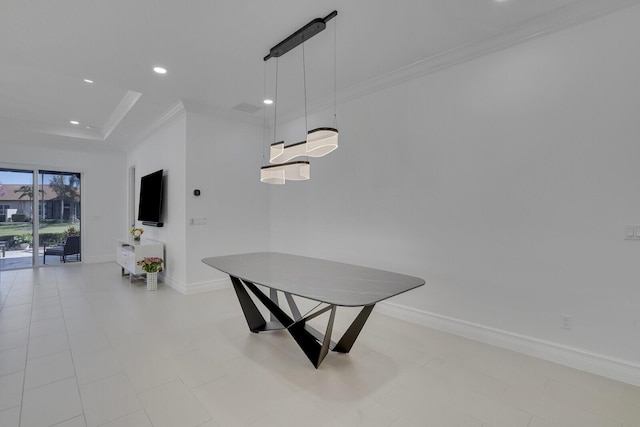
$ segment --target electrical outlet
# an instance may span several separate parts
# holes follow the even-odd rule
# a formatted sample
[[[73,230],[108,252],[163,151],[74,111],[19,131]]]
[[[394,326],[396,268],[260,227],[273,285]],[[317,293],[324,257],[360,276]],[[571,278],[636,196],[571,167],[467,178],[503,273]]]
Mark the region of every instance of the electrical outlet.
[[[570,315],[566,314],[561,314],[561,326],[563,329],[570,330],[572,327],[572,319]]]
[[[625,227],[625,240],[640,240],[640,225],[634,224],[626,224]]]

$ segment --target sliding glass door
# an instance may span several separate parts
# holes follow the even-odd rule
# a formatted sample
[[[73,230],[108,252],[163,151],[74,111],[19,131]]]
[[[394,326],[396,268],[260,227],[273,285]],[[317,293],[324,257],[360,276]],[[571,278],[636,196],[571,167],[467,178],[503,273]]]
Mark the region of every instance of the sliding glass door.
[[[33,225],[34,175],[32,170],[0,169],[0,270],[32,267],[34,262],[33,235]]]
[[[61,171],[4,169],[0,168],[0,270],[13,269],[80,261],[81,219],[81,173]]]

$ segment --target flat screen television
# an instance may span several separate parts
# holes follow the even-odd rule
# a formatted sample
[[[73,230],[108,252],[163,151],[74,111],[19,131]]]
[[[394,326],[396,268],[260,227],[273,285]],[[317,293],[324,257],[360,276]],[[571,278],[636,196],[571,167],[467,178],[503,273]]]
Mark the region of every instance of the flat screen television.
[[[162,169],[147,175],[141,177],[138,215],[138,219],[145,225],[163,227],[162,218],[163,192],[163,171]]]

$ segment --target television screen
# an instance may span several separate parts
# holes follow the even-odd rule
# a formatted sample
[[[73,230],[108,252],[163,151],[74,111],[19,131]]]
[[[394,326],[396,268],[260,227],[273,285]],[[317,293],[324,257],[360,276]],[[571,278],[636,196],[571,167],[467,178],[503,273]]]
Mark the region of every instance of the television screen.
[[[162,214],[163,186],[163,171],[162,169],[141,178],[138,215],[138,219],[147,225],[151,225],[162,226],[161,220]]]

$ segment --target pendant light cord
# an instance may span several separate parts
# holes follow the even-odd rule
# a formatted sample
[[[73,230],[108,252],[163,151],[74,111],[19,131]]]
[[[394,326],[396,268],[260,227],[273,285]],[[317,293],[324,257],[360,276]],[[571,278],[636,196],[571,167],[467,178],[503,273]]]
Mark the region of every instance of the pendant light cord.
[[[304,103],[305,125],[305,139],[306,141],[306,136],[308,132],[307,109],[307,95],[306,72],[305,49],[305,44],[303,40],[302,47],[303,70],[304,97]]]
[[[265,147],[268,140],[267,123],[267,109],[266,104],[263,104],[263,139],[262,146],[263,144],[262,157],[262,164],[265,165],[265,151],[266,153]],[[267,98],[266,82],[267,80],[267,64],[265,60],[264,64],[263,77],[263,103]]]
[[[305,127],[304,140],[307,141],[308,129],[307,105],[307,92],[306,75],[306,71],[305,48],[305,44],[303,39],[302,47],[303,69],[304,94],[304,105],[305,123]],[[305,160],[308,162],[308,155]]]
[[[334,127],[338,130],[337,119],[337,18],[334,21]]]
[[[274,126],[273,124],[274,132],[274,136],[273,141],[275,144],[276,140],[276,129],[277,119],[278,97],[278,71],[279,61],[277,57],[276,59],[276,69],[275,90],[275,97],[274,101],[275,105],[274,110]]]

